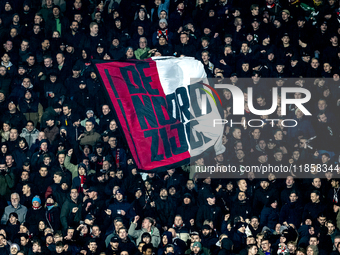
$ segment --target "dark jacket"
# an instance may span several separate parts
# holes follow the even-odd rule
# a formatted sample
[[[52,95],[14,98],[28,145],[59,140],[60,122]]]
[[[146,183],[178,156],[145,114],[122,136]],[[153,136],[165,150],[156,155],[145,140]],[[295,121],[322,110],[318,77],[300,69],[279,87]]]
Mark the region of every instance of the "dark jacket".
[[[280,222],[281,224],[286,221],[288,224],[292,223],[297,229],[300,225],[302,221],[303,205],[298,201],[293,203],[289,202],[282,207],[280,214]]]
[[[308,216],[310,216],[311,217],[313,221],[317,218],[319,213],[324,212],[326,208],[326,205],[321,202],[317,203],[315,203],[309,202],[309,203],[305,205],[303,212],[302,218],[304,219]]]
[[[1,89],[4,93],[5,97],[9,97],[8,96],[10,92],[10,88],[11,80],[12,80],[9,74],[7,74],[7,73],[3,76],[0,75],[0,91]]]
[[[33,207],[29,208],[27,212],[26,219],[30,219],[25,221],[29,230],[33,235],[37,235],[39,231],[39,230],[38,226],[40,221],[45,219],[45,210],[41,205],[39,209],[34,209]]]
[[[260,223],[261,225],[269,227],[271,229],[275,229],[275,225],[276,225],[279,219],[279,212],[277,208],[275,208],[275,209],[270,206],[265,206],[262,211],[261,214],[261,219]]]
[[[212,220],[214,224],[217,228],[220,228],[222,220],[222,213],[221,208],[215,205],[210,205],[206,204],[202,206],[198,209],[196,220],[196,225],[200,230],[203,226],[203,222],[206,220]]]
[[[14,112],[13,114],[8,111],[3,114],[2,118],[2,122],[9,121],[11,127],[17,127],[19,132],[20,133],[22,129],[26,126],[26,123],[27,121],[25,117],[20,111],[16,110],[15,114]]]
[[[79,196],[76,204],[69,196],[66,201],[64,203],[61,210],[60,217],[61,222],[63,231],[66,231],[68,227],[74,223],[78,224],[81,219],[82,206],[81,199]],[[79,208],[78,209],[76,213],[72,213],[72,209],[75,207]]]
[[[59,206],[55,205],[54,204],[53,208],[49,209],[46,207],[45,220],[47,223],[47,224],[54,232],[60,229],[60,211],[61,211]]]
[[[157,223],[161,225],[162,226],[168,226],[168,227],[172,226],[173,220],[175,215],[174,208],[172,201],[168,198],[165,200],[161,200],[163,199],[159,198],[154,202],[156,203],[157,219]]]
[[[231,217],[232,219],[238,216],[242,216],[244,220],[245,219],[250,219],[252,215],[252,209],[250,204],[249,201],[245,200],[244,202],[238,200],[231,204]]]

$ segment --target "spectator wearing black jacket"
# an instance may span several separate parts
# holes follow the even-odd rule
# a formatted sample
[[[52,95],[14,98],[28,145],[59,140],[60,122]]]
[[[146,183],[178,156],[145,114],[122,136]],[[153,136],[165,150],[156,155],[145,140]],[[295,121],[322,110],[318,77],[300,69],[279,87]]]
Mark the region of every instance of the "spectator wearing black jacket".
[[[183,32],[180,35],[180,44],[176,45],[174,50],[177,57],[178,56],[188,56],[193,57],[196,55],[195,50],[195,46],[189,41],[189,37],[187,33]]]

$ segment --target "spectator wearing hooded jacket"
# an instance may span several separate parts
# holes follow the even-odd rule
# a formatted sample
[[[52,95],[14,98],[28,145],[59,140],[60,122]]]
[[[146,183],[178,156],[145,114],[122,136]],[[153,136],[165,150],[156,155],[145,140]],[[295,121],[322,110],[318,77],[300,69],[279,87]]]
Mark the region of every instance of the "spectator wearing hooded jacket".
[[[261,214],[261,219],[260,224],[263,226],[267,226],[269,229],[274,230],[277,223],[279,219],[279,211],[277,207],[278,206],[278,202],[276,198],[274,197],[270,197],[267,202],[266,206],[262,209]]]
[[[18,132],[22,132],[21,131],[26,125],[27,120],[26,119],[24,115],[17,109],[18,103],[18,101],[14,98],[10,98],[8,101],[8,111],[4,112],[2,116],[2,122],[6,122],[5,121],[9,122],[9,123],[12,128],[14,127],[18,129]]]
[[[23,129],[20,135],[20,137],[25,138],[25,139],[28,144],[29,148],[31,147],[34,142],[35,142],[38,137],[39,133],[39,130],[34,127],[34,122],[32,121],[27,121],[26,127],[24,128]]]

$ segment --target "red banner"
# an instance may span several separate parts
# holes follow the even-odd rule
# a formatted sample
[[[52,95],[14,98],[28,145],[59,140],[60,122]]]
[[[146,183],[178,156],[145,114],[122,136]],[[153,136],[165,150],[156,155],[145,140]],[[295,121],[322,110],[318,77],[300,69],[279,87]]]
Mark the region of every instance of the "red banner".
[[[169,105],[172,95],[165,95],[157,69],[156,62],[152,60],[146,61],[114,62],[97,62],[95,65],[101,78],[115,111],[117,117],[124,134],[133,158],[139,169],[146,170],[161,170],[179,166],[189,161],[190,156],[188,143],[185,134],[185,127],[182,122],[172,117],[173,106]]]

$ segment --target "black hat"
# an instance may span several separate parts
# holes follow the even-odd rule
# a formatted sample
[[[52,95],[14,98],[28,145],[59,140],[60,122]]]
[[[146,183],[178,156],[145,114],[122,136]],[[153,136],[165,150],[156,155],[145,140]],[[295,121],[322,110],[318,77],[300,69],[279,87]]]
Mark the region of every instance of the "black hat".
[[[184,198],[188,198],[192,199],[192,195],[189,193],[185,193],[183,197]]]
[[[166,36],[162,34],[160,35],[159,35],[158,39],[163,38],[167,40]]]
[[[276,63],[276,65],[285,65],[285,64],[284,60],[278,59]]]
[[[23,164],[25,166],[30,166],[31,164],[29,160],[25,160]]]
[[[16,98],[13,97],[9,98],[8,103],[8,104],[13,103],[15,105],[19,104],[18,103]]]
[[[74,65],[72,70],[77,71],[81,71],[81,67],[77,64]]]
[[[86,215],[85,220],[88,219],[89,220],[93,220],[96,218],[94,216],[89,213],[89,214]]]
[[[322,20],[322,23],[321,21],[320,25],[325,24],[327,25],[328,24],[327,20]]]
[[[263,182],[264,181],[269,182],[267,183],[271,182],[267,179],[269,178],[261,178],[260,180],[259,178],[259,183]]]
[[[102,142],[98,142],[95,144],[95,148],[103,148],[104,146]]]
[[[96,121],[94,117],[90,117],[87,121],[92,123],[94,126],[96,123]]]
[[[265,204],[269,207],[270,207],[272,203],[277,202],[277,199],[274,197],[273,196],[269,197],[269,199],[267,200],[267,204]]]
[[[242,227],[246,227],[246,223],[242,222],[237,222],[235,226],[236,229],[238,229]]]
[[[303,51],[302,54],[302,56],[311,56],[311,54],[307,51]]]
[[[255,158],[257,159],[261,156],[266,156],[267,155],[264,151],[260,151],[256,150],[254,153]]]
[[[52,104],[52,108],[55,109],[62,109],[61,103],[60,105],[58,102],[55,102]]]
[[[211,230],[211,229],[210,225],[206,224],[204,226],[203,224],[202,230],[207,229],[207,230]]]
[[[110,242],[115,243],[119,243],[119,238],[117,237],[112,237],[110,241]]]
[[[296,54],[291,57],[291,61],[295,61],[300,59],[299,58],[297,54]]]
[[[282,37],[287,36],[289,37],[289,34],[287,32],[283,34]]]
[[[231,251],[233,244],[233,242],[228,238],[223,238],[221,244],[221,246],[224,250]]]
[[[151,238],[151,237],[150,233],[146,232],[144,232],[141,237],[143,241],[144,236],[145,237],[147,237]]]
[[[88,193],[91,192],[98,192],[98,190],[95,186],[91,186],[88,191]]]
[[[105,131],[100,135],[103,136],[109,136],[109,131],[107,130]]]
[[[267,143],[272,143],[276,144],[276,141],[274,139],[270,138],[271,139],[268,139]]]
[[[76,122],[82,119],[80,117],[78,114],[73,114],[72,113],[71,118],[72,123]]]
[[[209,192],[206,196],[206,198],[215,198],[215,195],[214,194]]]
[[[27,67],[26,63],[22,62],[21,61],[18,65],[18,70],[20,68],[27,69]]]

